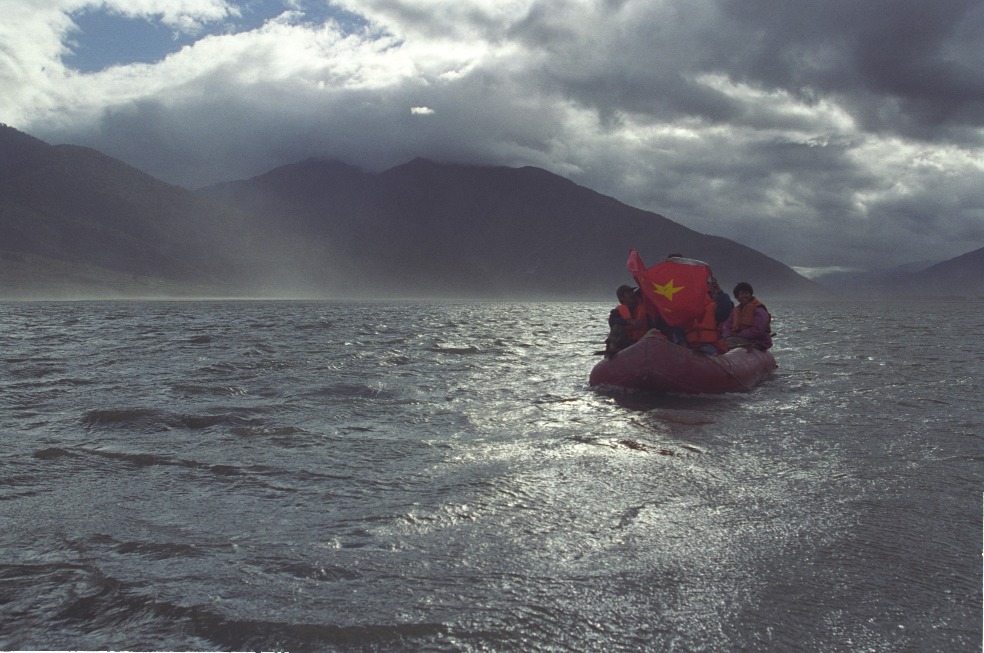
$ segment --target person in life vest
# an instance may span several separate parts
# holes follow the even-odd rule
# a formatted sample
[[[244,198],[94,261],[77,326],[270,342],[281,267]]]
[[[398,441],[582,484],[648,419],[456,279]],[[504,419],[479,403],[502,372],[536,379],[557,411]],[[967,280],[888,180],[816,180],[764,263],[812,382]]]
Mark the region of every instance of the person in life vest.
[[[735,347],[751,345],[763,349],[768,349],[772,347],[771,316],[765,305],[755,298],[752,286],[746,282],[740,282],[735,287],[733,293],[739,304],[735,307],[729,320],[724,323],[722,333],[729,347]]]
[[[729,318],[734,305],[728,296],[721,289],[715,277],[711,276],[708,281],[708,296],[711,301],[707,305],[703,316],[686,332],[687,345],[711,355],[727,352],[729,348],[722,338],[722,325]]]
[[[612,310],[609,316],[609,322],[610,332],[605,341],[606,346],[605,353],[606,357],[612,357],[619,351],[633,344],[639,340],[652,329],[660,329],[665,326],[665,322],[654,317],[645,305],[637,288],[623,284],[615,291],[620,304]]]

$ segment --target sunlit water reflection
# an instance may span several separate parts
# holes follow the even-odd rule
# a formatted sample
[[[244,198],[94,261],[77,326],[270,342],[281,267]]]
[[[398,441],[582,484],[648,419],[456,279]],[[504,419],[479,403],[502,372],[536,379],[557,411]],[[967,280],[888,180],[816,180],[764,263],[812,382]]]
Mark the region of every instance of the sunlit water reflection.
[[[929,304],[930,318],[913,327],[904,306],[769,304],[776,316],[778,372],[752,393],[710,397],[658,397],[592,390],[586,380],[606,330],[607,306],[596,304],[364,304],[244,302],[15,304],[0,305],[3,515],[0,645],[7,650],[51,648],[527,651],[743,650],[974,650],[981,642],[981,350],[982,325],[963,304]]]

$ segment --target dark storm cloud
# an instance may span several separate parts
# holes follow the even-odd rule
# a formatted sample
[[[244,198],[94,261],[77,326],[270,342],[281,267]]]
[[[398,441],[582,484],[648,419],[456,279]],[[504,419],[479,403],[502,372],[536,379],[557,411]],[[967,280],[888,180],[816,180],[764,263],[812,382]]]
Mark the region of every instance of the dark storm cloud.
[[[535,71],[546,84],[607,114],[628,110],[660,117],[695,116],[713,122],[756,122],[756,114],[744,111],[740,103],[699,83],[700,75],[721,75],[736,83],[786,93],[809,105],[825,98],[837,98],[865,130],[888,131],[924,139],[943,138],[980,145],[984,106],[984,6],[975,0],[949,0],[938,3],[903,0],[861,2],[830,0],[788,3],[724,0],[688,3],[686,9],[669,3],[622,4],[609,15],[597,14],[583,24],[569,23],[559,3],[540,3],[510,34],[549,55]]]
[[[864,2],[834,0],[788,3],[731,0],[720,3],[724,16],[737,27],[722,33],[733,36],[720,44],[715,60],[724,63],[729,75],[738,80],[789,91],[805,99],[821,96],[836,96],[866,130],[893,132],[925,139],[942,138],[981,144],[980,128],[984,120],[984,71],[979,64],[984,58],[984,5],[975,0],[952,0],[930,3],[914,0],[891,0]]]

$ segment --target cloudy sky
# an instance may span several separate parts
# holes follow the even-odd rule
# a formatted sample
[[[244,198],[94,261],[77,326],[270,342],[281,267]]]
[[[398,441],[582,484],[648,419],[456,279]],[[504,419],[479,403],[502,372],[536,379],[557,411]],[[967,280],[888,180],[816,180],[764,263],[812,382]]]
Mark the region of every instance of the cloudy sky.
[[[946,259],[984,246],[984,2],[977,0],[371,0],[0,0],[0,121],[49,142],[89,145],[169,182],[193,188],[252,175],[310,157],[336,158],[375,171],[421,156],[447,162],[542,167],[634,206],[655,211],[699,231],[732,238],[798,268],[882,268],[909,262]]]

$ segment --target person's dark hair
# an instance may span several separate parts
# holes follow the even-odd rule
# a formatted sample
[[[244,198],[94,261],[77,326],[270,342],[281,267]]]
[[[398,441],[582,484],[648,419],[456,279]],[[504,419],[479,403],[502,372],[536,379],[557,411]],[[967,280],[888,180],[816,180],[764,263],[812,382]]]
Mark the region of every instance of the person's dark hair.
[[[750,294],[755,295],[752,286],[747,282],[738,282],[733,291],[733,294],[736,299],[740,291],[743,290],[747,290]]]
[[[617,298],[621,299],[624,295],[629,294],[633,294],[637,290],[633,287],[628,285],[620,285],[616,291]]]

